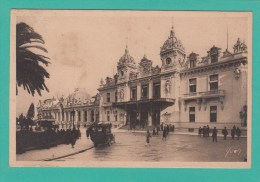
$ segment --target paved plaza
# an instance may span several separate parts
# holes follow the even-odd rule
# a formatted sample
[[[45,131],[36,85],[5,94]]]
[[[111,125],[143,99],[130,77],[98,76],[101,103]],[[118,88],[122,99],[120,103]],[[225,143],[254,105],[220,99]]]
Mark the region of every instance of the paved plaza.
[[[99,146],[94,148],[91,140],[86,138],[83,128],[82,131],[82,138],[78,140],[74,148],[69,145],[61,145],[49,149],[29,151],[23,154],[17,154],[17,161],[32,161],[45,160],[68,161],[157,161],[202,162],[243,162],[246,158],[247,143],[246,138],[242,138],[233,140],[230,137],[225,141],[222,136],[218,136],[218,143],[212,143],[212,137],[201,137],[196,135],[192,135],[180,133],[170,133],[168,136],[166,141],[162,141],[162,132],[157,136],[153,136],[150,141],[150,146],[146,145],[146,136],[145,132],[136,132],[121,130],[114,132],[116,137],[116,143],[109,146]]]

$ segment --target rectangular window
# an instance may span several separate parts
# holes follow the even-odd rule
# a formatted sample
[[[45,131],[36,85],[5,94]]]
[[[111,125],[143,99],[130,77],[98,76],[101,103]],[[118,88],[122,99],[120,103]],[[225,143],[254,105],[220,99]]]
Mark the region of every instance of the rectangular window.
[[[116,122],[118,119],[117,115],[117,111],[114,112],[115,120]]]
[[[148,85],[143,85],[142,88],[142,98],[148,98]]]
[[[218,62],[218,53],[215,53],[211,55],[211,63],[215,63]]]
[[[190,107],[189,110],[189,122],[195,122],[195,107]]]
[[[131,100],[136,100],[137,98],[137,88],[135,87],[131,89]]]
[[[190,60],[190,68],[192,68],[196,67],[196,60]]]
[[[107,121],[110,121],[110,111],[107,111]]]
[[[115,102],[117,102],[117,95],[118,95],[116,90],[115,95]]]
[[[160,98],[160,83],[158,83],[154,84],[153,92],[154,90],[153,97],[156,98]]]
[[[189,92],[192,93],[196,92],[196,78],[192,78],[194,79],[189,79]]]
[[[209,83],[210,87],[210,91],[217,91],[218,89],[218,75],[217,74],[216,75],[212,75],[211,74]]]
[[[109,104],[110,100],[110,93],[107,93],[107,101]]]
[[[217,122],[217,106],[210,106],[210,122]]]

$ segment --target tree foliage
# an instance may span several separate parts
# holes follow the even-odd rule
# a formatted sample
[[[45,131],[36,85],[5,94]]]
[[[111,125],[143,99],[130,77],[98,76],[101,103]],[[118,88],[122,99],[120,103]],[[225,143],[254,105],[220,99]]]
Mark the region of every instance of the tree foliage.
[[[35,108],[33,103],[32,102],[28,110],[27,115],[27,119],[31,119],[34,118],[35,114]]]
[[[45,90],[49,91],[45,83],[45,79],[50,77],[49,73],[46,71],[45,67],[47,67],[49,63],[49,58],[43,55],[34,52],[32,49],[38,52],[48,53],[48,51],[41,45],[45,44],[45,43],[41,35],[34,31],[35,30],[25,23],[18,23],[16,26],[16,87],[21,87],[22,86],[30,94],[34,95],[36,91],[41,97],[41,91]],[[17,89],[16,88],[18,95],[18,88]]]

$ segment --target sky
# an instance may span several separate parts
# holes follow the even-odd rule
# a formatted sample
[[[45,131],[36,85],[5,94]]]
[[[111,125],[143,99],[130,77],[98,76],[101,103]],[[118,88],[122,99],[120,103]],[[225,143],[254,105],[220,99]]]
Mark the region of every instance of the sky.
[[[221,48],[224,51],[227,47],[227,42],[229,51],[233,52],[233,46],[236,42],[238,37],[247,44],[251,30],[247,29],[250,22],[246,13],[202,12],[142,11],[116,11],[58,10],[17,10],[12,15],[16,23],[25,22],[41,35],[45,41],[44,47],[48,50],[48,56],[51,62],[47,69],[50,74],[50,79],[45,80],[50,92],[43,91],[41,97],[36,94],[34,97],[28,94],[23,88],[19,88],[16,98],[16,115],[27,112],[29,106],[33,101],[36,105],[41,98],[41,100],[58,96],[66,96],[74,91],[75,88],[85,88],[90,95],[95,95],[99,86],[101,78],[105,79],[108,76],[112,77],[117,71],[117,62],[124,53],[127,44],[131,56],[132,56],[138,64],[145,54],[147,58],[153,61],[153,66],[157,65],[161,66],[160,54],[160,48],[168,37],[173,24],[177,39],[181,40],[184,45],[187,57],[192,51],[202,56],[206,56],[208,50],[214,45]],[[15,30],[15,24],[13,24],[12,30]]]

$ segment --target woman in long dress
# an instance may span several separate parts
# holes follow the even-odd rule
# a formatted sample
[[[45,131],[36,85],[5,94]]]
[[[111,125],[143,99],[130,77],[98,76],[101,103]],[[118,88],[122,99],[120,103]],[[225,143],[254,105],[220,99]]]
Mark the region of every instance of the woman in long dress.
[[[150,145],[150,141],[151,135],[148,129],[147,131],[146,138],[146,142],[149,147]]]

